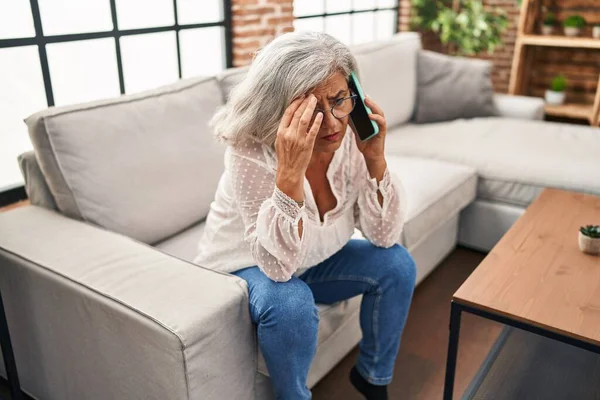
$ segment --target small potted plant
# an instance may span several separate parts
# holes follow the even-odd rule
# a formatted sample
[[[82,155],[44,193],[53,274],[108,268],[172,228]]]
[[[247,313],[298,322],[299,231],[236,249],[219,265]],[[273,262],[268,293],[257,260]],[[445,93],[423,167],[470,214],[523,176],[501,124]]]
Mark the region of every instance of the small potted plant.
[[[587,254],[598,255],[600,254],[600,225],[589,225],[580,227],[579,234],[579,244],[580,250]]]
[[[581,31],[586,25],[586,20],[580,15],[573,15],[563,20],[564,31],[565,35],[569,37],[575,37],[579,35]]]
[[[554,27],[556,26],[557,22],[557,21],[556,17],[554,13],[549,12],[546,16],[542,24],[541,30],[543,35],[552,35],[554,31]]]
[[[559,74],[552,79],[550,89],[546,90],[545,95],[545,99],[547,104],[554,105],[560,105],[564,104],[565,98],[565,91],[567,84],[566,78],[563,74]]]
[[[592,34],[595,39],[600,39],[600,22],[593,27],[593,29]]]

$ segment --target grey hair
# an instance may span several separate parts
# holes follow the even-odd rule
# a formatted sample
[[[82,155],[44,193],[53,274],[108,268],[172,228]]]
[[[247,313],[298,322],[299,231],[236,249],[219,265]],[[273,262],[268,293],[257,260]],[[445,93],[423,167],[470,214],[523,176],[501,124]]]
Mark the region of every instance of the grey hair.
[[[232,91],[227,102],[213,117],[211,121],[217,139],[229,145],[234,145],[249,137],[258,142],[270,146],[274,144],[279,124],[285,110],[293,99],[312,90],[326,81],[333,75],[339,71],[347,80],[352,70],[358,75],[358,68],[356,60],[348,47],[328,34],[317,32],[289,32],[277,37],[257,53],[245,77]]]

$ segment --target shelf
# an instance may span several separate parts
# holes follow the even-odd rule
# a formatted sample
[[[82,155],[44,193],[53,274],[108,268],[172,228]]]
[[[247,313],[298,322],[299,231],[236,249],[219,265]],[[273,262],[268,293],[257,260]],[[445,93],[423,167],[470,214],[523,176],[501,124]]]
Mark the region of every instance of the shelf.
[[[546,114],[559,117],[563,117],[579,119],[583,119],[591,121],[593,110],[593,105],[580,104],[570,103],[572,104],[557,105],[559,106],[546,104],[545,109]]]
[[[560,47],[581,48],[600,49],[600,39],[596,39],[589,37],[569,37],[552,35],[554,36],[538,35],[521,35],[518,39],[522,44],[529,45]]]

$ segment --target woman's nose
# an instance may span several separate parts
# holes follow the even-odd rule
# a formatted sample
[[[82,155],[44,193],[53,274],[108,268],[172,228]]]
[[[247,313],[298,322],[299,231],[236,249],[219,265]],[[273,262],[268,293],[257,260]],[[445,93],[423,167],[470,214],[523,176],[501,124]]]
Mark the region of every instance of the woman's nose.
[[[334,117],[330,110],[324,112],[324,118],[322,123],[322,127],[323,126],[330,128],[334,128],[338,125],[339,120]]]

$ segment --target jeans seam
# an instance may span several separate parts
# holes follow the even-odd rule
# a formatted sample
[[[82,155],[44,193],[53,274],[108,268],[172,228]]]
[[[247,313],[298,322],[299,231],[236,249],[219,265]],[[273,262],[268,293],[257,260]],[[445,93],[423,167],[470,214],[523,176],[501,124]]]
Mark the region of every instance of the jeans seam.
[[[375,353],[373,359],[373,364],[370,369],[367,370],[366,373],[369,379],[374,380],[379,378],[373,378],[375,368],[379,360],[379,339],[378,324],[379,304],[381,297],[381,291],[377,289],[373,313],[373,323],[372,327],[373,333],[375,340]]]
[[[372,327],[375,339],[375,355],[373,359],[373,363],[372,370],[374,371],[379,360],[380,355],[379,332],[378,328],[379,304],[382,294],[380,290],[378,290],[376,296],[373,313],[373,325]],[[369,375],[372,376],[373,372],[370,372]]]

